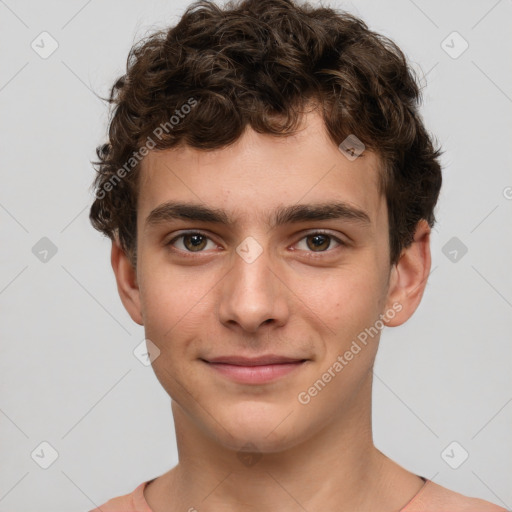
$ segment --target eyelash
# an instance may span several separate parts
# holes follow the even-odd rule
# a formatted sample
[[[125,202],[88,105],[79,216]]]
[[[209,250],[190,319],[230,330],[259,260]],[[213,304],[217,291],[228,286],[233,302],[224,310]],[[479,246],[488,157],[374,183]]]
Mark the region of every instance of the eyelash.
[[[180,239],[190,235],[199,235],[203,236],[209,240],[213,241],[207,234],[200,231],[188,231],[182,233],[171,240],[165,243],[165,246],[169,246],[174,252],[178,252],[192,258],[197,257],[196,255],[200,254],[205,251],[199,251],[196,253],[189,251],[174,248],[173,243]],[[349,245],[342,240],[328,232],[321,230],[316,231],[313,231],[304,235],[297,243],[313,235],[323,235],[327,236],[332,240],[333,240],[340,245],[338,246],[345,247]],[[318,252],[310,251],[305,251],[311,254],[308,257],[314,258],[321,257],[322,254],[332,252],[336,249],[330,249],[330,246],[327,250]]]

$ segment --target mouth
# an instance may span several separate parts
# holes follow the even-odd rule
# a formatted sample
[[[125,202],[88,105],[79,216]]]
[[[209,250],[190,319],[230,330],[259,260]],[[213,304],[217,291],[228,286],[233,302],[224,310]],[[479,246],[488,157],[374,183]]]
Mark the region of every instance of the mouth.
[[[207,359],[200,359],[218,374],[224,377],[237,382],[245,384],[262,384],[276,380],[297,371],[305,365],[308,360],[274,355],[268,355],[255,358],[248,358],[237,356],[224,356],[216,358]]]

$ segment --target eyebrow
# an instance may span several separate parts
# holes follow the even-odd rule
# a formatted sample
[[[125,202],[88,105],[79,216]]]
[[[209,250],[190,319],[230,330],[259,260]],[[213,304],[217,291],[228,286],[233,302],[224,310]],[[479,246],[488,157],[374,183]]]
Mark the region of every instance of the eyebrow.
[[[371,219],[367,212],[352,206],[344,202],[327,202],[329,203],[300,204],[282,207],[278,207],[274,212],[269,223],[271,229],[282,225],[307,221],[316,221],[336,219],[344,220],[365,226],[371,225]],[[233,221],[224,210],[211,208],[201,204],[169,201],[158,206],[150,212],[145,221],[146,228],[175,220],[188,220],[226,225],[234,225]]]

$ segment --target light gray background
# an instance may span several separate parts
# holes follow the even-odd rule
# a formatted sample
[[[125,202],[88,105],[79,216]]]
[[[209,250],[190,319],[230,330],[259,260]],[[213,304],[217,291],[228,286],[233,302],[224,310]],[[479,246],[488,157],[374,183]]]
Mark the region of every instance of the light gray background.
[[[95,146],[105,139],[107,109],[90,90],[106,95],[114,80],[123,73],[129,46],[149,31],[176,23],[188,2],[91,0],[47,1],[0,0],[0,49],[1,160],[0,219],[2,238],[0,288],[1,367],[0,424],[1,434],[0,511],[86,511],[168,470],[178,462],[169,400],[150,368],[142,365],[131,352],[144,338],[143,329],[132,322],[121,304],[110,265],[110,242],[92,229],[88,221]],[[332,0],[331,4],[362,16],[371,28],[395,39],[427,82],[423,111],[426,124],[443,145],[444,183],[437,211],[438,223],[432,237],[432,273],[422,303],[412,319],[402,327],[384,330],[375,370],[374,401],[375,445],[406,468],[464,494],[481,497],[511,509],[512,327],[512,181],[510,148],[512,99],[511,36],[512,4],[511,0],[451,1],[402,0],[345,2]],[[42,31],[48,31],[60,46],[49,58],[43,60],[30,46]],[[454,440],[470,454],[458,469],[451,469],[440,454]],[[45,471],[30,456],[45,440],[58,451],[58,459]],[[455,60],[440,45],[455,30],[469,43],[469,48]],[[42,237],[48,237],[58,250],[45,264],[31,250]],[[443,247],[455,236],[468,250],[454,262],[443,253]],[[459,39],[446,41],[452,52],[461,48]],[[44,447],[38,451],[40,461],[49,456]]]

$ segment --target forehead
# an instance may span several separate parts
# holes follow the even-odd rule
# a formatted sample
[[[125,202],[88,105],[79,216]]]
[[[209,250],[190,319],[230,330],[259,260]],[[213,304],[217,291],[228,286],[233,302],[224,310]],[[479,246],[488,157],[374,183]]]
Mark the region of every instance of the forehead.
[[[378,183],[380,160],[373,152],[367,151],[351,162],[328,136],[322,119],[315,111],[304,115],[301,129],[294,135],[283,137],[257,133],[249,127],[235,143],[225,148],[207,151],[184,145],[170,149],[150,152],[143,160],[140,171],[138,209],[139,229],[143,229],[143,223],[155,208],[167,201],[201,203],[230,213],[230,219],[242,223],[260,220],[271,222],[272,214],[278,205],[292,205],[343,202],[367,213],[376,228],[385,210],[385,199],[378,194]]]

